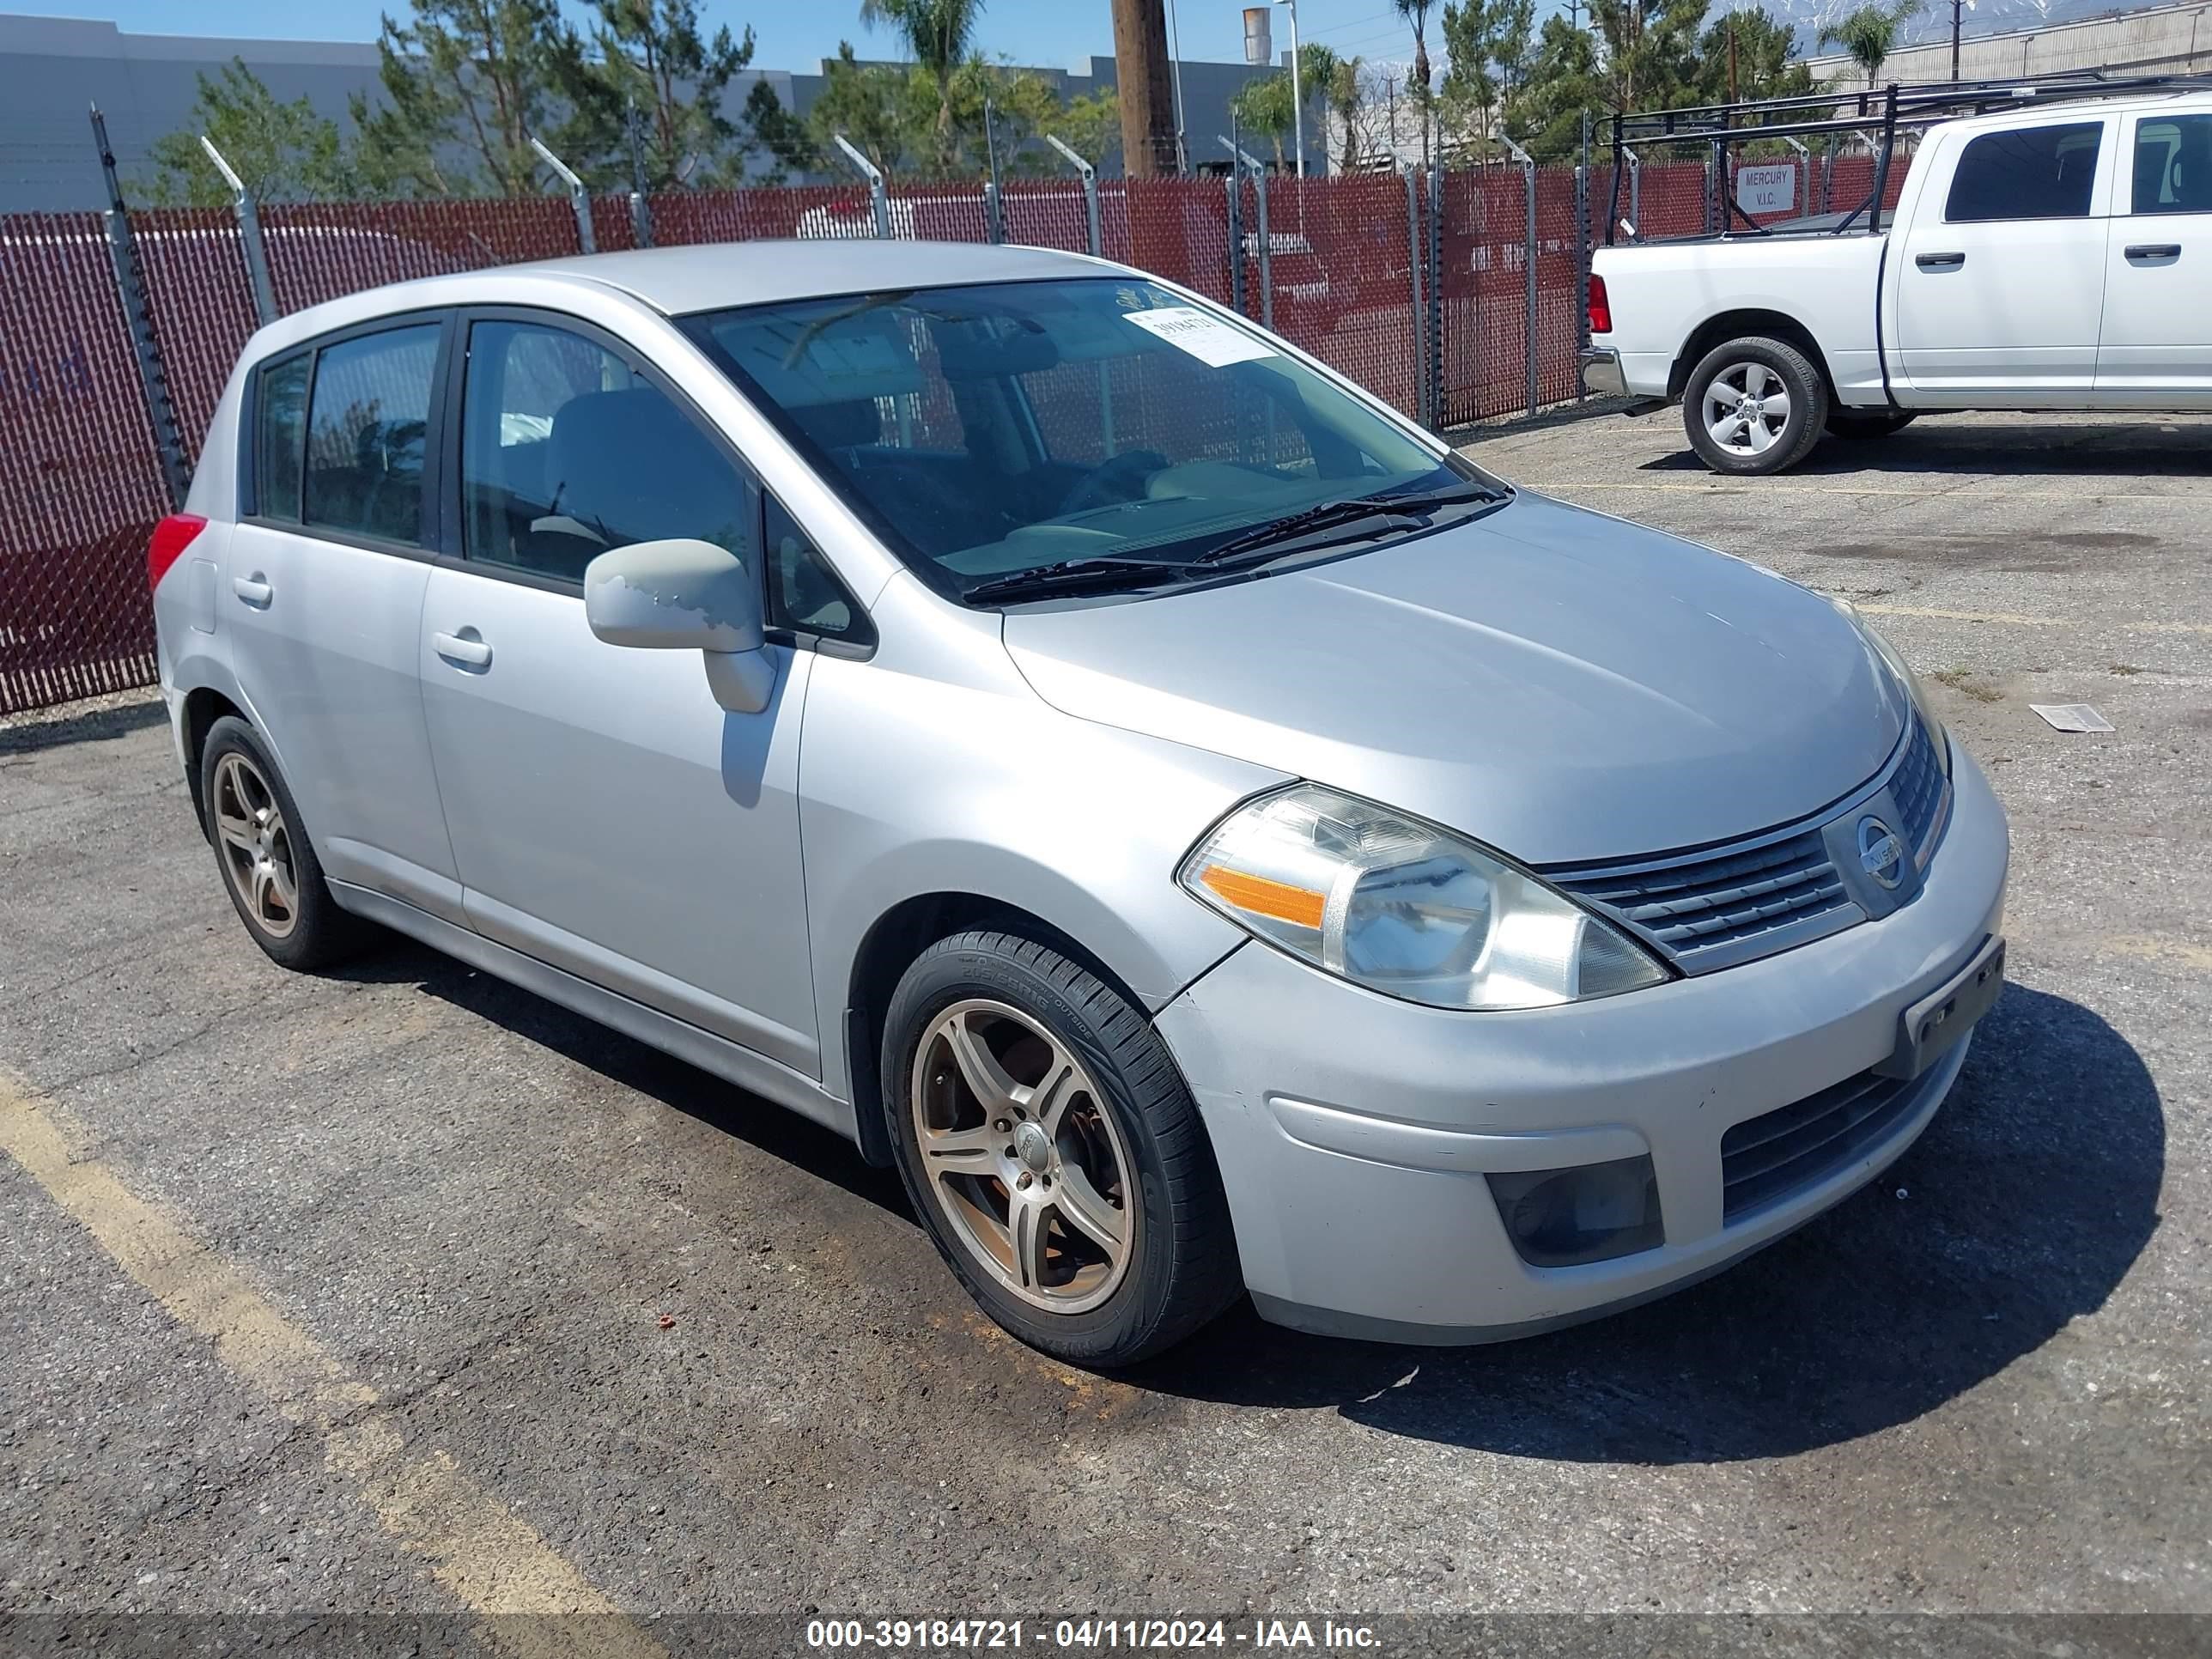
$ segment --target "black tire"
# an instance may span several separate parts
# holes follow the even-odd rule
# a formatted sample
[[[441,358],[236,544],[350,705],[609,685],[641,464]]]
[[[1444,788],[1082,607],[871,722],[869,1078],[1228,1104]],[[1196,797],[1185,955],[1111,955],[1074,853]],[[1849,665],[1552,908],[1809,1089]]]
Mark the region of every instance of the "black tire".
[[[290,969],[310,971],[330,966],[358,951],[376,936],[374,925],[341,908],[331,894],[298,808],[281,774],[250,723],[233,714],[216,720],[205,738],[200,757],[200,791],[205,832],[215,852],[222,884],[250,936],[270,959]],[[234,779],[246,775],[234,770],[226,776],[226,757],[241,757],[249,773],[264,783],[276,811],[296,910],[289,927],[280,927],[258,913],[249,896],[250,878],[239,873],[240,853],[226,840],[221,823]]]
[[[908,1193],[939,1253],[985,1313],[1024,1343],[1067,1362],[1103,1370],[1127,1366],[1174,1346],[1216,1316],[1243,1290],[1220,1176],[1195,1103],[1158,1032],[1133,1006],[1085,968],[1044,944],[1004,931],[974,930],[947,938],[922,952],[902,977],[887,1011],[880,1063],[884,1115]],[[1012,1008],[1042,1028],[1095,1081],[1097,1108],[1110,1113],[1139,1196],[1126,1263],[1116,1286],[1093,1309],[1066,1313],[1042,1310],[1000,1282],[957,1231],[926,1168],[913,1103],[925,1038],[962,1005],[980,1000]]]
[[[1893,411],[1869,414],[1832,410],[1827,417],[1826,430],[1831,436],[1849,441],[1871,441],[1887,437],[1910,425],[1917,416],[1914,411]]]
[[[1738,477],[1775,474],[1799,463],[1826,428],[1830,402],[1826,382],[1819,368],[1796,345],[1768,337],[1747,337],[1723,343],[1706,354],[1693,369],[1686,386],[1683,404],[1685,430],[1693,448],[1713,471]],[[1766,447],[1756,453],[1744,453],[1727,447],[1713,435],[1705,416],[1706,394],[1717,379],[1750,364],[1764,368],[1778,379],[1789,402],[1788,410]]]

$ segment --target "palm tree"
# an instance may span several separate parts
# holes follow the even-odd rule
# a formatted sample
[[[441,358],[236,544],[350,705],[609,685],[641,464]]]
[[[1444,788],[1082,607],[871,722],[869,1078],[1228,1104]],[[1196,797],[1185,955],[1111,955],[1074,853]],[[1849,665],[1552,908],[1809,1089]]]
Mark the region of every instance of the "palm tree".
[[[1306,44],[1299,55],[1299,85],[1297,89],[1300,104],[1309,109],[1318,100],[1322,104],[1323,118],[1323,158],[1326,161],[1326,118],[1329,106],[1328,95],[1340,62],[1335,52],[1325,43]]]
[[[953,81],[955,72],[968,57],[984,0],[860,0],[860,20],[865,27],[886,26],[901,36],[913,57],[933,73],[938,89],[937,161],[940,172],[950,172],[954,159]]]
[[[1820,46],[1838,46],[1862,68],[1870,89],[1876,84],[1882,65],[1896,45],[1901,25],[1918,9],[1917,0],[1899,0],[1893,7],[1875,3],[1862,6],[1821,32]]]
[[[1423,155],[1425,167],[1429,158],[1429,106],[1431,99],[1431,65],[1425,46],[1425,30],[1426,16],[1433,0],[1395,0],[1395,10],[1412,24],[1414,45],[1410,90],[1422,113]]]
[[[1355,56],[1336,62],[1326,85],[1327,108],[1342,123],[1343,131],[1340,171],[1349,174],[1358,164],[1358,124],[1363,107],[1364,58]]]

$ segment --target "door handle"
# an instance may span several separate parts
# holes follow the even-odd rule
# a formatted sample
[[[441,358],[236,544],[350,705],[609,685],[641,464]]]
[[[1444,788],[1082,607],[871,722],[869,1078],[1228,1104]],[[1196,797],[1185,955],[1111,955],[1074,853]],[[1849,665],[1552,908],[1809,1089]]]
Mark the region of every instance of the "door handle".
[[[2183,251],[2181,245],[2178,244],[2130,245],[2124,249],[2125,257],[2130,261],[2169,260],[2179,259]]]
[[[488,667],[492,660],[492,648],[470,627],[457,634],[436,632],[431,636],[434,647],[441,657],[464,667],[480,669]]]
[[[1932,270],[1957,269],[1962,267],[1966,261],[1966,254],[1962,252],[1923,253],[1916,257],[1916,263],[1921,269]]]
[[[273,588],[261,573],[256,572],[252,575],[234,577],[232,584],[234,594],[242,603],[257,609],[265,609],[270,605],[273,596]]]

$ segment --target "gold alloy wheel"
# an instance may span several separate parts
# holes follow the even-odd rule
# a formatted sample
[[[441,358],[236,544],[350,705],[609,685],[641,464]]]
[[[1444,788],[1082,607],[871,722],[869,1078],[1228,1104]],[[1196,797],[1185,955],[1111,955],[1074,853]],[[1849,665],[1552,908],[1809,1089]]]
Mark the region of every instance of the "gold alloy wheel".
[[[966,1000],[950,1006],[934,1018],[918,1047],[909,1081],[910,1109],[928,1194],[976,1264],[1027,1304],[1054,1313],[1076,1314],[1100,1306],[1121,1285],[1133,1258],[1139,1221],[1133,1163],[1099,1091],[1083,1065],[1031,1016],[996,1000]]]
[[[218,760],[213,780],[216,838],[222,861],[239,899],[258,927],[274,940],[289,938],[299,922],[297,879],[287,823],[270,785],[254,762],[241,751],[231,750]]]

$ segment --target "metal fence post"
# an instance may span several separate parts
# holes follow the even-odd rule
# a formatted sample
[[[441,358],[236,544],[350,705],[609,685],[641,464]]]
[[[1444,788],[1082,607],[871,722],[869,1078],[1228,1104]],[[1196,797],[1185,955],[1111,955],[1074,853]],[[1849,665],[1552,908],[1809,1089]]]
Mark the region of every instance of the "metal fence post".
[[[1588,110],[1582,115],[1580,158],[1575,173],[1576,301],[1577,349],[1588,347],[1590,342],[1587,301],[1593,256],[1590,217],[1591,151],[1591,121]],[[1585,396],[1579,371],[1575,376],[1575,398],[1579,403]]]
[[[641,248],[653,246],[653,234],[644,164],[641,124],[634,101],[626,105],[625,126],[632,173],[632,184],[629,201],[634,246]]]
[[[1255,228],[1258,242],[1258,274],[1261,294],[1261,319],[1263,327],[1273,328],[1272,240],[1269,222],[1267,182],[1264,169],[1255,169],[1253,176],[1255,196]]]
[[[890,240],[892,235],[884,177],[881,170],[842,134],[833,134],[834,143],[868,183],[878,239]]]
[[[1411,308],[1409,312],[1417,417],[1425,427],[1436,427],[1431,402],[1423,293],[1421,229],[1418,204],[1419,186],[1415,170],[1409,165],[1403,175],[1406,185]]]
[[[1046,142],[1077,167],[1085,197],[1089,246],[1088,251],[1094,258],[1103,255],[1100,211],[1096,170],[1092,164],[1056,136],[1046,133]]]
[[[190,471],[153,327],[115,162],[101,112],[94,105],[89,114],[111,205],[103,216],[112,270],[171,507],[181,509],[190,489]]]
[[[258,323],[264,326],[278,318],[266,252],[262,239],[255,204],[245,185],[210,138],[204,134],[199,141],[204,150],[233,192],[233,210],[238,227]]]
[[[1539,252],[1536,164],[1532,155],[1510,138],[1502,138],[1512,158],[1521,165],[1524,176],[1524,350],[1526,381],[1526,413],[1532,417],[1539,410],[1540,392],[1538,307],[1538,263]]]
[[[1429,183],[1428,249],[1430,397],[1437,429],[1442,429],[1447,420],[1443,391],[1443,328],[1441,228],[1444,208],[1443,146],[1439,143],[1432,151]]]
[[[533,150],[568,187],[570,202],[577,224],[580,251],[586,254],[597,252],[589,195],[581,179],[538,137],[532,134],[527,140]]]
[[[1640,204],[1641,188],[1641,161],[1636,152],[1632,149],[1626,153],[1630,182],[1630,221],[1632,240],[1640,240],[1643,220]]]
[[[1241,314],[1249,314],[1245,293],[1245,263],[1242,224],[1242,169],[1233,167],[1225,178],[1228,222],[1229,272],[1231,307]]]
[[[984,200],[988,240],[994,245],[1003,244],[1006,240],[1002,204],[999,184],[994,180],[988,180],[984,185]]]

